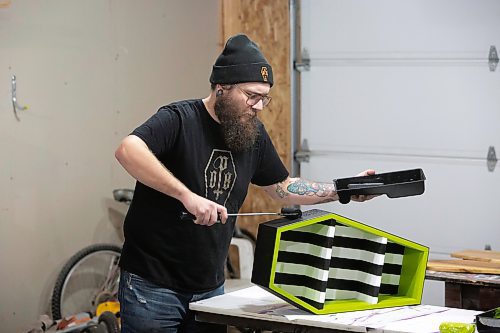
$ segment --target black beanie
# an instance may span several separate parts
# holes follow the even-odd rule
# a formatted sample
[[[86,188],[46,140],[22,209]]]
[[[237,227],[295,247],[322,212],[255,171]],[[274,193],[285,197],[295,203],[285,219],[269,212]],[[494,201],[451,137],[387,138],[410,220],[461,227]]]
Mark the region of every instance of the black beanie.
[[[232,84],[244,82],[260,82],[269,83],[272,87],[273,79],[272,68],[256,44],[243,34],[238,34],[229,38],[222,52],[217,59],[213,67],[212,73],[209,81],[214,84]]]

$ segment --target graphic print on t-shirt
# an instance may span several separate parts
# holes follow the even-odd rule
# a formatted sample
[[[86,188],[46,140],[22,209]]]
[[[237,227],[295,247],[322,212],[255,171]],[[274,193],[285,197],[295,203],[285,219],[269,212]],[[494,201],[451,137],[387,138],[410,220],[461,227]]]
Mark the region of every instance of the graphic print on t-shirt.
[[[205,176],[206,198],[225,206],[226,202],[230,195],[237,177],[236,170],[231,152],[225,150],[213,149],[212,153],[205,169]]]

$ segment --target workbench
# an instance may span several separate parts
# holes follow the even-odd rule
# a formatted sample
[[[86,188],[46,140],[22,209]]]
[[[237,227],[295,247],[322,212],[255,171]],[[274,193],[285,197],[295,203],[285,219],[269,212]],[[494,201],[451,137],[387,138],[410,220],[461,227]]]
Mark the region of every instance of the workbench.
[[[443,281],[445,284],[445,306],[465,309],[486,311],[500,306],[500,275],[488,274],[460,273],[429,271],[426,272],[426,280],[432,280]]]
[[[209,299],[191,303],[190,308],[195,314],[197,320],[228,325],[243,328],[284,332],[389,332],[393,333],[400,332],[412,333],[439,332],[439,324],[446,321],[472,323],[479,311],[424,305],[410,306],[324,315],[315,315],[297,308],[257,286],[256,285]]]

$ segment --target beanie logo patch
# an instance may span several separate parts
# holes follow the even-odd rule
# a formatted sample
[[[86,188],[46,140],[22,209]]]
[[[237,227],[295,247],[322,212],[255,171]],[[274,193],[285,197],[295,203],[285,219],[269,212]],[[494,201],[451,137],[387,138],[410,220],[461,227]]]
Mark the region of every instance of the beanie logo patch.
[[[263,66],[261,68],[261,75],[264,82],[268,82],[268,71],[267,67]]]

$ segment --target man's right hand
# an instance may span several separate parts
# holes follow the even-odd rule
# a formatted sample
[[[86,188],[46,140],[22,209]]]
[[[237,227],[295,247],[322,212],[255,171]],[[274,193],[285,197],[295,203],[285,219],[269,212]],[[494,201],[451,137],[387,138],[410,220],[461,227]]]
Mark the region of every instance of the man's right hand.
[[[191,192],[191,193],[181,200],[184,206],[188,211],[190,213],[196,216],[194,223],[202,225],[210,226],[214,224],[220,219],[221,223],[225,224],[228,217],[227,214],[227,210],[225,207],[205,198],[195,194]]]

